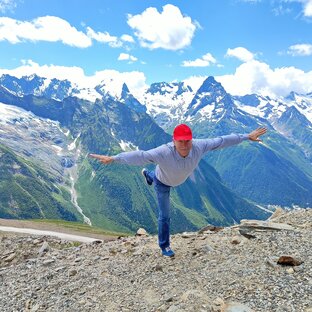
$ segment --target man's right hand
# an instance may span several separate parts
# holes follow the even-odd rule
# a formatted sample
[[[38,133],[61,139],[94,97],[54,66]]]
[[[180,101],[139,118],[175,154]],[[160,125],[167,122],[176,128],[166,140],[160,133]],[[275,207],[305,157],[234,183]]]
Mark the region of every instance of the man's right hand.
[[[102,163],[105,164],[109,164],[113,162],[114,160],[114,158],[110,156],[103,155],[93,154],[89,154],[88,156],[92,158],[94,158],[98,160]]]

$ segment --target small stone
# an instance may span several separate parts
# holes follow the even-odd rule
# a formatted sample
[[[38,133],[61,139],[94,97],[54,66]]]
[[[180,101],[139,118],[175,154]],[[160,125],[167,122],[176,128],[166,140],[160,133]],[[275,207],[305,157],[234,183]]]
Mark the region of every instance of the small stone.
[[[200,251],[204,253],[209,253],[214,251],[214,250],[210,245],[206,244],[205,245],[201,247]]]
[[[231,243],[232,244],[237,245],[241,243],[241,241],[239,237],[237,236],[236,236],[232,238]]]
[[[45,240],[43,244],[41,247],[38,252],[39,255],[42,255],[43,253],[48,251],[49,249],[49,245]]]
[[[44,261],[43,264],[45,266],[49,266],[51,264],[55,262],[55,260],[53,259],[48,259]]]
[[[223,306],[224,304],[224,302],[222,298],[218,297],[219,298],[216,298],[213,302],[214,305],[219,306]]]
[[[293,274],[295,272],[293,268],[289,268],[285,271],[289,274]]]
[[[136,236],[148,236],[148,235],[147,231],[143,228],[139,228],[136,233]]]
[[[154,267],[155,271],[161,271],[162,273],[163,269],[163,266],[162,266],[159,264],[158,264]]]
[[[70,276],[75,276],[78,272],[76,271],[78,270],[73,269],[69,270],[68,275],[69,276],[72,277]]]
[[[291,256],[282,256],[278,259],[277,263],[281,265],[297,266],[303,263],[304,262]]]
[[[16,257],[16,253],[12,253],[12,254],[5,258],[4,261],[6,262],[10,262]]]
[[[195,235],[195,233],[193,233],[183,232],[181,235],[182,238],[193,238]]]
[[[37,245],[41,243],[43,241],[40,239],[34,239],[33,242],[34,245]]]

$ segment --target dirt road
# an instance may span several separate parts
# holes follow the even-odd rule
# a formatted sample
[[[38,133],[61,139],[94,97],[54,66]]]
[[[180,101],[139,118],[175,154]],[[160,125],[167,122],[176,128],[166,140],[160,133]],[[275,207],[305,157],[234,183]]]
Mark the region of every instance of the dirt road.
[[[95,239],[99,239],[103,241],[115,240],[118,236],[113,236],[95,233],[82,231],[76,231],[72,229],[59,225],[51,223],[40,222],[36,222],[29,220],[4,219],[0,219],[0,227],[11,227],[22,229],[28,229],[24,231],[26,232],[30,229],[44,231],[56,232],[62,234],[74,235],[82,237],[82,236]],[[0,236],[4,236],[4,233],[12,232],[13,231],[4,232],[0,230]],[[45,233],[39,234],[39,232],[36,232],[36,235],[48,235]],[[64,239],[68,239],[70,237],[65,238],[64,235],[63,236]],[[58,236],[61,237],[61,235]],[[35,235],[35,230],[34,233]]]

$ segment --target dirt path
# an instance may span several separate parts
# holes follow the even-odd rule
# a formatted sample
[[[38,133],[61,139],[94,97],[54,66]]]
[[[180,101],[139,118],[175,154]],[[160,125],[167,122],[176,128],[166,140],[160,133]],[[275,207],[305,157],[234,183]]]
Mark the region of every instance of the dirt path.
[[[0,226],[32,229],[44,231],[51,231],[56,232],[73,235],[82,236],[99,239],[105,241],[113,240],[117,239],[117,236],[113,236],[89,232],[80,231],[76,231],[72,229],[52,223],[36,222],[29,220],[3,219],[0,218]],[[0,236],[4,236],[4,233],[9,233],[7,232],[1,232],[0,230]],[[19,235],[21,235],[20,232]]]

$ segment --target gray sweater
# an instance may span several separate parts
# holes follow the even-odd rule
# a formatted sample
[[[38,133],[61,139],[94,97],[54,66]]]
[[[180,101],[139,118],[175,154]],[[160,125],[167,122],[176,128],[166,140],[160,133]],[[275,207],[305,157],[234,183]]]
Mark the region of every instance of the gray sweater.
[[[155,174],[158,180],[169,186],[177,186],[183,183],[192,173],[205,153],[209,151],[223,148],[238,144],[245,140],[248,140],[248,134],[233,134],[219,137],[212,139],[192,139],[192,148],[188,156],[182,158],[175,148],[173,142],[168,143],[147,151],[140,151],[142,150],[121,153],[113,157],[116,163],[142,166],[151,163],[157,164],[155,171]]]

